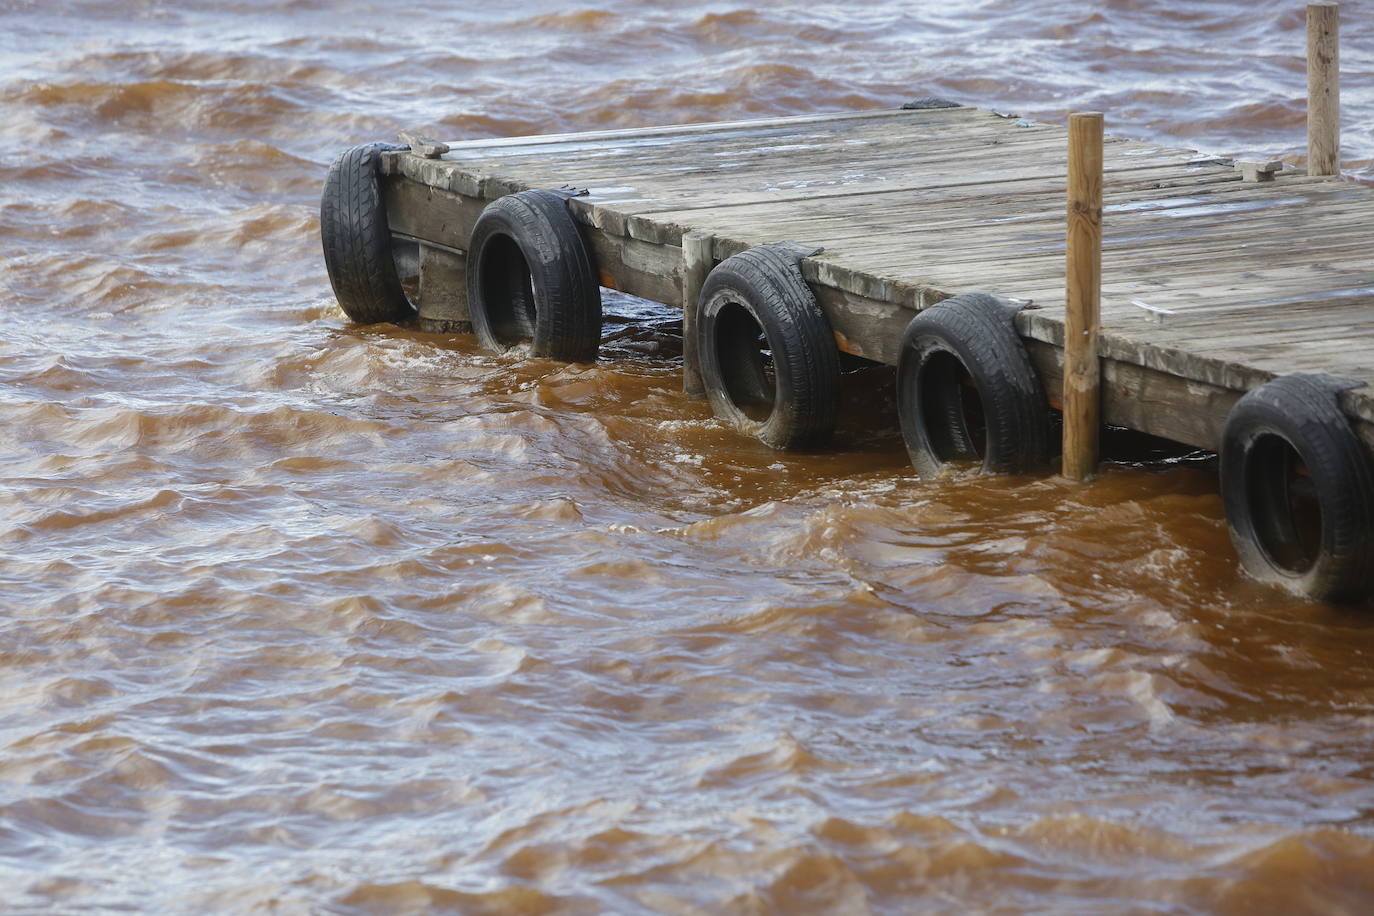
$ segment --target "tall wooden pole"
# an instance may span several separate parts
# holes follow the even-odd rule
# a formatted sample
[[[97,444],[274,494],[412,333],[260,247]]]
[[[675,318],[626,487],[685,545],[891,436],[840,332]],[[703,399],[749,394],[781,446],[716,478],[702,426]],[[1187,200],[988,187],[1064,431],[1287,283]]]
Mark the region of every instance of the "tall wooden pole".
[[[1094,477],[1098,462],[1100,415],[1100,369],[1098,357],[1098,336],[1100,319],[1103,154],[1103,116],[1100,112],[1073,113],[1069,120],[1067,218],[1066,303],[1064,360],[1062,472],[1069,479],[1084,481]]]
[[[1307,5],[1308,147],[1308,175],[1338,175],[1340,171],[1339,148],[1339,5],[1333,2],[1316,2]]]

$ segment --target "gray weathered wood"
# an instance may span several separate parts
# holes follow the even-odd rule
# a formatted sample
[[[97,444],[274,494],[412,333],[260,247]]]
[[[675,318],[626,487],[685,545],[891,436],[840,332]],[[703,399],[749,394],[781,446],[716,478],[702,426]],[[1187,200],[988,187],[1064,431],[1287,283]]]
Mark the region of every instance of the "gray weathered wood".
[[[1240,160],[1235,163],[1235,167],[1240,170],[1245,182],[1255,182],[1270,181],[1274,179],[1275,175],[1283,170],[1283,163],[1278,160]]]
[[[401,143],[408,145],[412,154],[428,159],[438,159],[451,148],[446,144],[421,135],[412,131],[401,131],[398,136]]]
[[[696,321],[701,289],[714,264],[712,256],[714,238],[709,232],[694,231],[683,234],[681,238],[683,257],[682,281],[683,335],[683,388],[686,395],[699,398],[705,395],[705,388],[701,377],[696,335]]]
[[[845,352],[894,363],[902,331],[913,312],[960,292],[984,290],[1038,302],[1016,319],[1051,390],[1063,377],[1065,128],[1020,122],[969,108],[939,110],[865,112],[538,137],[456,142],[437,160],[401,152],[383,155],[384,191],[393,232],[441,251],[461,250],[482,207],[503,193],[569,184],[589,190],[569,207],[587,235],[603,285],[678,306],[698,287],[691,265],[720,260],[758,244],[799,237],[826,249],[801,265]],[[1251,168],[1184,150],[1108,137],[1104,140],[1101,386],[1103,419],[1211,449],[1228,407],[1242,392],[1286,371],[1329,371],[1374,380],[1374,223],[1370,188],[1261,164]],[[1365,441],[1374,442],[1374,396],[1365,388],[1341,396]]]
[[[1333,2],[1316,2],[1307,5],[1308,145],[1308,172],[1312,175],[1338,175],[1340,170],[1339,147],[1339,6]]]
[[[462,252],[420,243],[420,281],[418,311],[419,328],[423,331],[433,333],[467,333],[471,331],[466,282],[466,255]]]

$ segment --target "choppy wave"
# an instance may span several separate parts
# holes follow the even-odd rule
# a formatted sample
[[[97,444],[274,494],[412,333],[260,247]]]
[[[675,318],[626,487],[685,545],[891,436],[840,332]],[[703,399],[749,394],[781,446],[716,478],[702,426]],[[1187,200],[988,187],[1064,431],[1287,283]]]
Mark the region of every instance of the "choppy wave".
[[[0,236],[0,548],[0,876],[16,911],[899,912],[1363,912],[1373,897],[1374,634],[1367,619],[1283,598],[1237,574],[1208,463],[1123,461],[1086,489],[1048,478],[915,480],[892,423],[891,373],[854,376],[836,450],[783,456],[733,433],[680,393],[681,326],[667,310],[608,293],[603,360],[587,367],[482,353],[470,338],[345,324],[323,276],[315,216],[323,169],[339,148],[413,127],[472,137],[885,106],[931,94],[1051,120],[1074,108],[1103,108],[1118,132],[1226,153],[1302,158],[1302,12],[1291,4],[981,4],[535,5],[479,10],[427,3],[393,16],[348,3],[59,3],[0,9]],[[1346,163],[1368,178],[1371,18],[1345,3]]]

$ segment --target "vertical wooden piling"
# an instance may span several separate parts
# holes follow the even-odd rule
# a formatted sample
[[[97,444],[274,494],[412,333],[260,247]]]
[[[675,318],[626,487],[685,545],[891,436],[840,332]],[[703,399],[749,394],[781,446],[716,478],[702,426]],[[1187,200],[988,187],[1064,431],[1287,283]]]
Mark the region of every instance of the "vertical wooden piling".
[[[1308,125],[1308,175],[1338,175],[1340,171],[1339,150],[1339,5],[1333,2],[1308,3],[1306,21],[1307,25]]]
[[[1100,319],[1103,152],[1103,115],[1097,112],[1071,114],[1069,121],[1068,160],[1066,291],[1063,406],[1063,442],[1062,473],[1070,479],[1084,481],[1094,477],[1098,461],[1100,414],[1100,369],[1098,355],[1098,335]]]
[[[418,326],[421,331],[428,333],[470,333],[471,327],[467,296],[466,259],[462,252],[421,244],[419,250]]]
[[[700,372],[695,330],[697,307],[701,289],[713,265],[713,247],[714,237],[711,233],[698,230],[685,233],[682,237],[683,264],[682,283],[683,307],[683,363],[684,369],[683,386],[685,395],[696,397],[703,396],[705,391]]]

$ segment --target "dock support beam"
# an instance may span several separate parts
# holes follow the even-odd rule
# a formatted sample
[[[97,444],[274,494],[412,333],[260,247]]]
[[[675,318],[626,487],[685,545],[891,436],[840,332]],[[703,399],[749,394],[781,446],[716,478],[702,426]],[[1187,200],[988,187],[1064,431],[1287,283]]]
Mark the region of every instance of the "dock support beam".
[[[1103,155],[1103,114],[1096,112],[1071,114],[1069,121],[1068,160],[1065,345],[1064,357],[1062,474],[1072,480],[1085,481],[1095,476],[1098,460],[1101,403],[1098,340],[1100,318]]]
[[[1306,11],[1308,96],[1307,120],[1308,132],[1308,175],[1331,176],[1340,174],[1339,141],[1339,5],[1333,2],[1308,3]]]
[[[418,310],[418,324],[420,331],[428,333],[469,333],[471,329],[467,295],[466,262],[464,253],[420,243],[420,280]]]
[[[681,241],[684,262],[682,276],[683,318],[683,390],[687,396],[700,397],[705,395],[705,388],[701,377],[695,325],[700,292],[713,266],[713,249],[714,237],[711,233],[698,230],[685,233]]]

